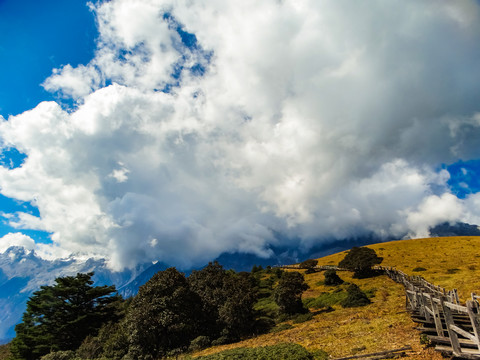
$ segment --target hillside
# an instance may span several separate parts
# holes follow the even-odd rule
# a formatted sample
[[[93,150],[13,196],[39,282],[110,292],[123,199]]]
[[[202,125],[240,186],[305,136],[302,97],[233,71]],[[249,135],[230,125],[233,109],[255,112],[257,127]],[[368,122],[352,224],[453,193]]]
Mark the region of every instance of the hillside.
[[[209,348],[194,355],[205,355],[228,349],[239,347],[252,347],[279,344],[285,342],[292,342],[300,344],[313,351],[319,349],[327,351],[331,356],[336,357],[395,349],[410,345],[414,350],[407,359],[443,359],[431,348],[426,348],[420,344],[420,335],[405,309],[405,297],[403,287],[384,276],[367,279],[352,279],[350,272],[338,272],[342,279],[359,285],[361,289],[373,295],[372,304],[361,308],[344,309],[337,304],[332,306],[334,311],[328,312],[317,309],[311,309],[315,314],[312,320],[298,324],[292,324],[293,328],[279,332],[262,335],[239,343]],[[409,274],[421,275],[431,282],[448,289],[457,288],[462,301],[466,300],[472,291],[480,293],[480,267],[478,263],[480,253],[477,249],[480,244],[480,237],[464,237],[431,238],[388,242],[368,246],[384,257],[383,266],[394,266]],[[342,292],[333,287],[323,285],[323,271],[312,274],[305,274],[305,278],[311,288],[302,295],[304,299],[322,297],[326,299],[333,299],[336,293]],[[318,259],[320,265],[329,265],[336,264],[344,258],[346,251]]]

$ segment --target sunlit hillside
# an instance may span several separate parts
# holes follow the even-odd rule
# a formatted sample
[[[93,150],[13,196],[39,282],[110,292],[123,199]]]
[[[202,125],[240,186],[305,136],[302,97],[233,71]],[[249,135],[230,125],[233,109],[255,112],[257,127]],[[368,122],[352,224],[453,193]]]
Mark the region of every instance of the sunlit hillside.
[[[300,344],[312,351],[322,349],[328,352],[332,357],[336,357],[396,349],[410,345],[413,350],[407,359],[443,359],[432,349],[420,344],[420,335],[405,309],[405,299],[403,287],[384,276],[366,279],[353,279],[350,272],[338,272],[343,280],[359,285],[361,289],[372,295],[372,304],[364,307],[345,309],[338,304],[332,305],[333,311],[329,312],[322,308],[310,309],[315,315],[312,320],[298,324],[291,323],[293,328],[278,332],[266,334],[239,343],[209,348],[195,355],[203,355],[237,347],[250,347],[270,345],[286,342],[292,342]],[[472,291],[480,293],[480,237],[447,237],[396,241],[368,246],[384,258],[382,265],[396,267],[410,274],[420,275],[434,283],[450,289],[455,287],[459,289],[460,298],[467,299]],[[305,278],[311,288],[303,294],[303,299],[318,298],[333,299],[345,286],[335,287],[323,285],[323,271],[312,274],[305,274]],[[346,251],[319,259],[319,265],[335,265],[344,258]]]

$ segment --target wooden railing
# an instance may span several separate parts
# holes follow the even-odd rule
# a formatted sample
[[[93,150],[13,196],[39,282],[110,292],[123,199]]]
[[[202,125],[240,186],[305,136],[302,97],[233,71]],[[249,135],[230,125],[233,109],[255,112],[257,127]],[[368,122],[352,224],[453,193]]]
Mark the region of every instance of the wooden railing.
[[[406,293],[406,305],[414,321],[422,325],[418,329],[427,336],[435,346],[436,350],[466,359],[480,359],[480,313],[479,296],[472,294],[472,299],[467,301],[465,306],[460,304],[458,293],[456,289],[448,291],[443,288],[430,283],[420,276],[410,276],[401,271],[394,268],[377,266],[376,269],[383,272],[395,281],[404,285]]]
[[[406,296],[406,308],[410,313],[413,321],[421,325],[417,329],[427,336],[430,342],[435,345],[435,349],[443,353],[466,359],[480,359],[480,297],[473,293],[465,305],[460,304],[457,288],[450,291],[429,282],[420,276],[411,276],[398,269],[391,267],[375,266],[374,269],[384,273],[396,282],[404,285]],[[315,270],[326,270],[331,269],[339,271],[346,270],[333,265],[316,265]],[[290,269],[301,269],[300,264],[293,265],[281,265],[276,267]]]

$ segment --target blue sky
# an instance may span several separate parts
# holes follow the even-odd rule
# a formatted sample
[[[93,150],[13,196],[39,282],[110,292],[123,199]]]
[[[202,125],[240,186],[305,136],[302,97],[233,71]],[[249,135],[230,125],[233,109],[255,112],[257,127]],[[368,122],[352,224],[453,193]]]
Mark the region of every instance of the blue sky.
[[[90,61],[93,56],[95,48],[95,39],[97,35],[94,15],[89,9],[84,0],[44,0],[40,1],[30,0],[0,0],[0,65],[3,73],[0,79],[0,114],[6,118],[10,115],[15,115],[34,107],[41,101],[54,99],[54,97],[40,86],[53,70],[67,64],[74,66]]]
[[[92,11],[83,0],[14,1],[0,0],[0,114],[7,120],[0,124],[3,151],[0,157],[0,210],[3,214],[0,241],[7,243],[51,243],[56,246],[40,248],[54,257],[72,253],[107,257],[115,269],[145,261],[160,261],[185,267],[210,260],[223,252],[246,252],[268,257],[272,246],[312,247],[322,241],[374,234],[380,238],[427,236],[429,227],[445,221],[480,223],[480,63],[480,7],[477,1],[427,3],[414,1],[373,2],[367,7],[357,2],[278,1],[187,4],[170,0],[115,0],[95,3]],[[3,237],[10,232],[22,232],[26,237]]]
[[[52,73],[53,69],[68,64],[74,66],[88,62],[92,59],[95,49],[95,40],[98,35],[94,15],[84,0],[0,0],[0,84],[0,113],[6,120],[11,115],[16,115],[33,108],[42,101],[55,101],[56,95],[45,90],[41,85]],[[8,213],[24,211],[38,216],[38,209],[27,202],[23,202],[0,195],[0,211]],[[20,166],[25,156],[14,149],[8,149],[1,154],[0,164],[12,168]],[[22,230],[22,232],[41,242],[49,242],[48,232]],[[0,227],[0,237],[10,232],[18,231],[4,223]]]

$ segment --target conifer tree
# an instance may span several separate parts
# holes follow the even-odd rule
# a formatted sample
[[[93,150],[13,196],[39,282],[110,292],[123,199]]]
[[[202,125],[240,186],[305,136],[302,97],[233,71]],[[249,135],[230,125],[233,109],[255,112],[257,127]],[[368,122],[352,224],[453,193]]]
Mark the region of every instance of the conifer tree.
[[[114,321],[118,319],[118,304],[121,300],[120,296],[115,294],[115,286],[93,286],[92,273],[56,278],[54,286],[42,286],[40,290],[34,293],[27,303],[27,308],[23,316],[23,322],[16,326],[16,337],[12,342],[11,350],[14,359],[36,360],[52,351],[69,350],[76,350],[87,335],[95,335],[103,324],[109,321]]]

